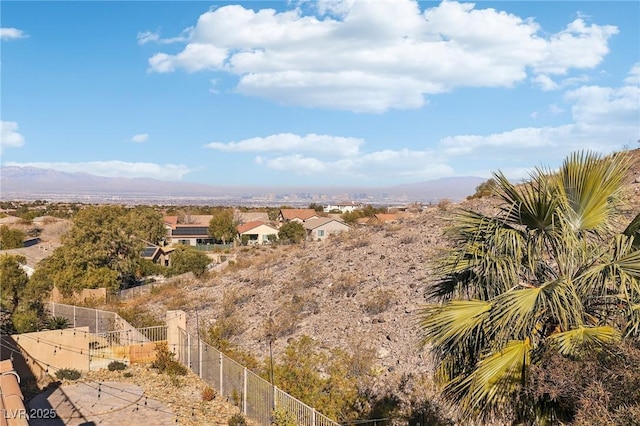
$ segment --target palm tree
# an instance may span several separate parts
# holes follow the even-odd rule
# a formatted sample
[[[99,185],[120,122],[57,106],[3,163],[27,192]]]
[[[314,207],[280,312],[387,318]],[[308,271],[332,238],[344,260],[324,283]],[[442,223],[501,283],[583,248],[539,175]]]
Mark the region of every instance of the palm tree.
[[[622,153],[604,158],[591,153],[574,153],[566,159],[558,172],[536,169],[525,184],[515,186],[501,173],[493,174],[502,203],[497,215],[489,216],[467,210],[461,211],[451,232],[456,241],[456,247],[444,255],[438,263],[442,278],[427,294],[441,303],[424,306],[419,315],[423,343],[431,348],[437,367],[436,379],[443,387],[443,393],[459,406],[466,418],[488,417],[494,414],[508,415],[514,407],[512,402],[526,380],[528,366],[539,361],[543,350],[554,350],[563,355],[578,356],[586,350],[593,350],[629,337],[637,337],[640,331],[640,214],[626,226],[619,206],[624,187],[624,178],[629,166]]]

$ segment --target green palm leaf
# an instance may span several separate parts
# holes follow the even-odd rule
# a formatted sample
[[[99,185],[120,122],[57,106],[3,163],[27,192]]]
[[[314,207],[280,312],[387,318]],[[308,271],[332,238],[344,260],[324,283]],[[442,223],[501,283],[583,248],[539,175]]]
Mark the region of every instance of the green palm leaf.
[[[524,381],[526,368],[530,364],[532,347],[529,339],[510,341],[502,350],[492,353],[480,361],[473,372],[463,379],[453,382],[446,388],[445,392],[461,403],[462,410],[469,415],[488,415],[494,408],[510,399],[514,393]]]
[[[583,351],[601,347],[607,344],[620,340],[620,333],[612,327],[608,326],[602,326],[598,327],[581,327],[552,335],[549,339],[552,344],[556,346],[559,352],[564,355],[578,355]]]
[[[619,157],[610,157],[603,159],[592,153],[573,153],[563,164],[559,173],[561,196],[564,205],[563,211],[565,219],[574,231],[596,231],[608,230],[611,215],[613,211],[613,201],[621,195],[623,179],[628,169],[628,162]]]

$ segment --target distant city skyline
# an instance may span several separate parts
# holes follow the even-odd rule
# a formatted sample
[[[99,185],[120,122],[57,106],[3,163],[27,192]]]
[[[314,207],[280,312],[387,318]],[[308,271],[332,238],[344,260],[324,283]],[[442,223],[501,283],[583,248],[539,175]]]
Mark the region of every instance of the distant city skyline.
[[[557,167],[569,152],[583,148],[605,153],[638,146],[640,135],[640,1],[523,1],[435,2],[405,0],[238,2],[2,1],[1,165],[35,167],[111,177],[138,177],[211,185],[383,187],[457,176],[488,176],[498,168],[514,179],[524,178],[534,166]]]

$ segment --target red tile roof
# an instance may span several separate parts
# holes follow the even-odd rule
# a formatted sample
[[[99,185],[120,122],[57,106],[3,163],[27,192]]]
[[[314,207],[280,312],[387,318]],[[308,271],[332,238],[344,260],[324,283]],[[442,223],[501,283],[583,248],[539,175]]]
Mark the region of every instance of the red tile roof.
[[[297,218],[303,220],[303,221],[318,215],[314,209],[280,209],[280,213],[285,220],[291,220]]]
[[[266,225],[264,222],[260,221],[253,221],[238,226],[237,228],[239,233],[241,234],[253,229],[261,225]]]

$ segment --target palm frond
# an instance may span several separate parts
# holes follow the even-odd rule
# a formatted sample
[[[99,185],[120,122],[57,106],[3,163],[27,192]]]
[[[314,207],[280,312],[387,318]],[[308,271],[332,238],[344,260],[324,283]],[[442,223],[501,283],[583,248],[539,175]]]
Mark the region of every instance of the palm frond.
[[[459,402],[463,412],[470,416],[487,416],[498,406],[508,401],[517,390],[524,382],[526,369],[530,363],[532,347],[529,339],[509,341],[502,350],[494,352],[478,362],[474,371],[464,378],[451,382],[445,389],[445,393]]]
[[[586,231],[599,231],[608,230],[610,226],[610,220],[613,210],[613,203],[621,194],[623,187],[624,177],[628,168],[628,162],[621,156],[611,156],[604,159],[593,153],[587,152],[575,152],[564,161],[559,173],[561,195],[560,199],[564,203],[562,211],[567,222],[575,232]]]
[[[516,187],[500,172],[493,175],[498,184],[497,191],[506,204],[503,210],[509,223],[523,225],[528,229],[540,232],[550,232],[553,228],[558,202],[553,186],[540,169],[532,174],[531,182]]]
[[[549,340],[552,345],[556,346],[558,351],[563,355],[568,356],[576,356],[586,350],[591,350],[620,340],[621,336],[617,330],[610,326],[601,326],[597,327],[580,327],[550,336]]]
[[[624,235],[635,238],[632,243],[634,248],[640,248],[640,214],[638,214],[628,225],[623,232]]]
[[[423,345],[430,344],[437,346],[452,347],[459,345],[461,341],[476,338],[476,334],[480,330],[487,318],[492,306],[490,302],[475,300],[455,300],[442,305],[428,305],[421,309],[419,316],[419,324],[422,331],[423,341]]]
[[[522,287],[510,290],[494,299],[494,308],[492,312],[490,326],[497,330],[496,334],[505,338],[522,338],[533,335],[538,324],[542,317],[547,321],[557,324],[563,329],[568,329],[582,319],[582,306],[570,280],[566,278],[562,278],[542,284],[538,287]]]

